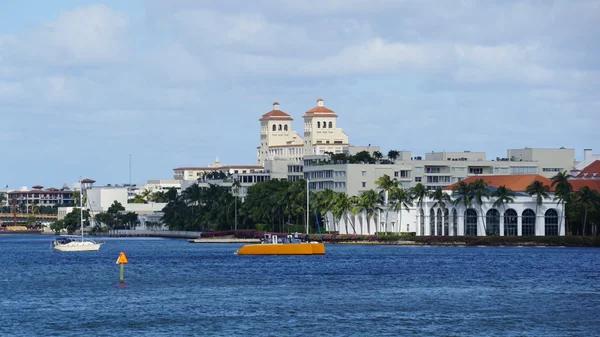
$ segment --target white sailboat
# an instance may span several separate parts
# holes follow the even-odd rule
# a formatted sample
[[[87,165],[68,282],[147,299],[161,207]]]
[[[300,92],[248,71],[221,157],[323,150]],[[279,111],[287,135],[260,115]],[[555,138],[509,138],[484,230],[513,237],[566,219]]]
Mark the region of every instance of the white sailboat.
[[[54,248],[58,251],[72,252],[89,251],[98,251],[103,242],[98,242],[89,239],[85,239],[84,234],[83,227],[84,229],[83,222],[84,218],[83,213],[84,183],[80,179],[80,205],[81,237],[77,236],[62,236],[53,242]]]

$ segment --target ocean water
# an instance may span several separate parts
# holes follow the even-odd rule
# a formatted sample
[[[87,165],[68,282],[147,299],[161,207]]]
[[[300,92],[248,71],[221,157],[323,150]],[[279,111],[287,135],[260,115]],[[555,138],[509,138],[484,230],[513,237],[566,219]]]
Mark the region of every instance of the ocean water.
[[[326,245],[326,256],[238,256],[233,254],[242,244],[191,244],[184,240],[109,238],[99,252],[65,253],[53,251],[50,236],[0,236],[0,336],[407,336],[600,336],[600,249],[583,248],[489,247],[432,247],[357,245]],[[125,267],[125,285],[119,285],[119,266],[114,264],[122,250],[130,261]]]

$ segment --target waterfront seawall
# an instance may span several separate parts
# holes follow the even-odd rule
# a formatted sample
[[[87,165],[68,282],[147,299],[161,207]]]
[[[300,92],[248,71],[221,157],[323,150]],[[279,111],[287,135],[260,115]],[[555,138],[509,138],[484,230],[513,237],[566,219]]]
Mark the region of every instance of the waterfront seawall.
[[[195,239],[201,237],[202,232],[196,231],[179,231],[157,230],[109,230],[108,236],[113,237],[155,237],[172,238]]]

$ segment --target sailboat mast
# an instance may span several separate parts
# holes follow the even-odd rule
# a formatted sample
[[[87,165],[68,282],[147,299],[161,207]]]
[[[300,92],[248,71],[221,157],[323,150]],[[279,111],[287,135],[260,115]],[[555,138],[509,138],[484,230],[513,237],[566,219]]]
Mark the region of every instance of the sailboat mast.
[[[82,243],[84,239],[83,232],[83,193],[83,184],[81,180],[80,181],[80,212],[81,230],[81,235]]]
[[[307,204],[306,211],[306,233],[308,236],[309,232],[309,181],[307,177],[306,182],[306,206]]]

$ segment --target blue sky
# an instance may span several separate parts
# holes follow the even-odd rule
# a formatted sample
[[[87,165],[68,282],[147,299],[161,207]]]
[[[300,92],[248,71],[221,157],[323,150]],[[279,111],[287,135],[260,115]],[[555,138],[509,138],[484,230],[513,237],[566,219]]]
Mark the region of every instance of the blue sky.
[[[508,148],[537,147],[574,147],[579,160],[585,147],[600,151],[598,128],[600,116],[600,1],[508,1],[286,0],[259,0],[248,2],[179,0],[93,1],[62,0],[58,1],[2,1],[0,7],[0,182],[13,188],[38,184],[48,187],[70,184],[83,175],[104,183],[128,182],[128,157],[132,156],[132,181],[140,184],[149,179],[170,179],[173,167],[209,165],[218,155],[222,163],[233,165],[254,164],[259,137],[259,119],[276,100],[295,120],[295,129],[301,133],[301,114],[314,106],[319,96],[339,115],[338,125],[346,131],[353,145],[375,144],[388,149],[410,150],[418,156],[430,151],[487,151],[489,159],[505,155]]]

